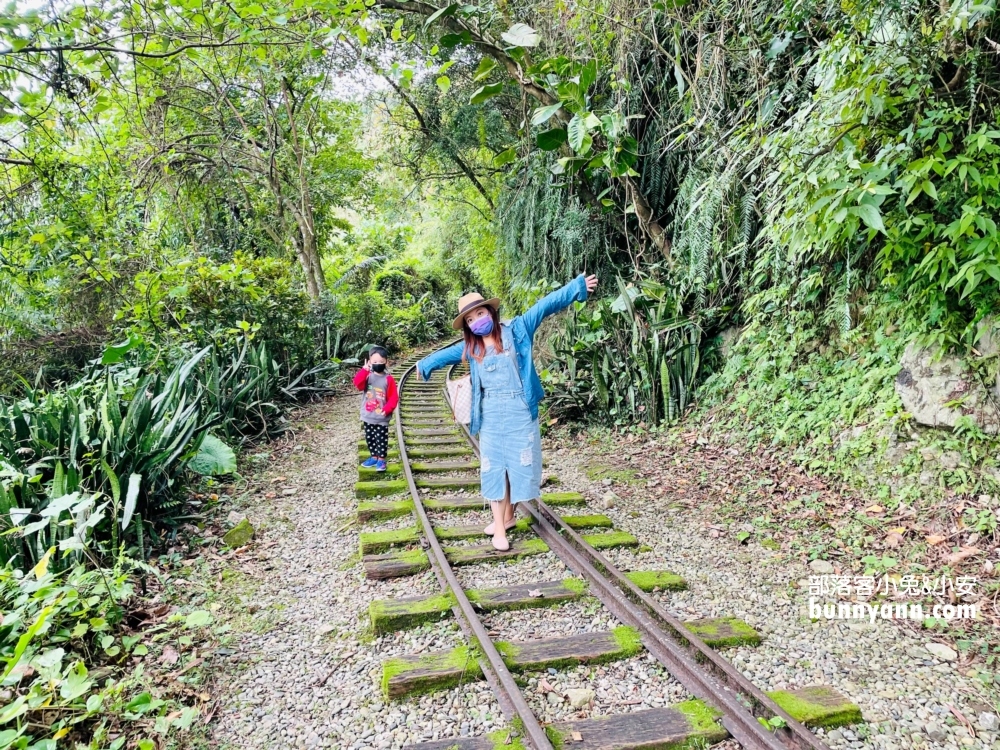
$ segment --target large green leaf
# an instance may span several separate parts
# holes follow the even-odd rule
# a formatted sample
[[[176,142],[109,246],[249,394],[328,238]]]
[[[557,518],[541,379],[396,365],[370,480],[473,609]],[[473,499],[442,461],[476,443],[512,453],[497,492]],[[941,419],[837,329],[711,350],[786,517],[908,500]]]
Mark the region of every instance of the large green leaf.
[[[536,143],[539,148],[544,151],[553,151],[558,149],[567,139],[567,134],[565,129],[561,128],[556,128],[541,132],[536,135]]]
[[[480,104],[501,93],[503,89],[503,82],[484,85],[473,94],[470,99],[470,104]]]
[[[581,155],[585,155],[590,149],[592,142],[585,119],[580,117],[580,115],[574,115],[569,124],[567,130],[569,144],[575,152]]]
[[[203,440],[198,452],[191,460],[188,465],[191,470],[201,475],[219,475],[232,473],[237,469],[236,456],[232,449],[216,436],[209,434]]]

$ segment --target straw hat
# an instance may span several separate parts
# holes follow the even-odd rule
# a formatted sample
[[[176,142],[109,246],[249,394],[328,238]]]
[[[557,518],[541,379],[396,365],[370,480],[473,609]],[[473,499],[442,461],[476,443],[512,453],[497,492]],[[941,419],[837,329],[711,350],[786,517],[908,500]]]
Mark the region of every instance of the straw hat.
[[[494,298],[486,301],[479,293],[474,292],[461,297],[458,302],[458,307],[459,313],[453,323],[454,330],[462,330],[464,317],[472,311],[480,307],[489,306],[495,310],[499,310],[500,302],[499,298]]]

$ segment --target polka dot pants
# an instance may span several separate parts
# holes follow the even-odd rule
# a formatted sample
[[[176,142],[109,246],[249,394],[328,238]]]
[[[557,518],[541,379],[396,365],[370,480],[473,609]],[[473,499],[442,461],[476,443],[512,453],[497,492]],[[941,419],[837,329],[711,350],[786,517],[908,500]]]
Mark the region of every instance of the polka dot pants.
[[[369,452],[373,456],[377,458],[386,458],[388,450],[388,425],[364,423],[365,437]]]

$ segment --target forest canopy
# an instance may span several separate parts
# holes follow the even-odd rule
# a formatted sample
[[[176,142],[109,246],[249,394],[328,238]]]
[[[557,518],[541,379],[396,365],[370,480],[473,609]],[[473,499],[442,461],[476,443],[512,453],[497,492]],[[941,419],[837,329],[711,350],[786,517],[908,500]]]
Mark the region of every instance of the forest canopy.
[[[546,424],[579,419],[636,431],[676,422],[691,412],[697,396],[720,404],[757,439],[779,443],[816,438],[822,446],[865,413],[888,415],[900,355],[910,342],[963,356],[975,352],[998,304],[1000,187],[1000,34],[994,2],[731,0],[432,3],[421,0],[304,0],[15,2],[0,17],[0,425],[0,553],[8,564],[0,591],[13,602],[25,570],[48,582],[67,575],[74,591],[94,592],[108,569],[96,607],[110,618],[128,591],[128,571],[144,571],[149,551],[174,538],[190,512],[183,489],[236,471],[238,451],[283,433],[293,404],[330,392],[372,343],[396,352],[447,336],[455,299],[470,289],[502,297],[509,316],[581,271],[602,277],[602,298],[548,325],[538,343],[548,397]],[[73,658],[61,653],[3,715],[10,722],[45,704],[64,712],[34,738],[66,737],[72,727],[102,727],[100,689]],[[65,622],[84,616],[40,595],[18,617]],[[115,638],[85,629],[73,637],[75,653],[121,652]],[[9,628],[8,671],[36,653]]]

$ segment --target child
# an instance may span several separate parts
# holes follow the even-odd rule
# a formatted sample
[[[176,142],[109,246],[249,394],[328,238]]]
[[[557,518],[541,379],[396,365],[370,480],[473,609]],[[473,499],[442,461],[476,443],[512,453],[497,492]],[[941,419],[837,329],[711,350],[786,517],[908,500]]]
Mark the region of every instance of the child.
[[[360,414],[365,430],[365,436],[370,456],[362,465],[367,468],[374,468],[379,472],[386,472],[386,461],[388,449],[388,427],[391,415],[398,404],[398,396],[395,380],[386,370],[387,350],[379,345],[370,348],[368,360],[362,369],[355,375],[354,384],[360,390],[365,392],[361,405]]]

